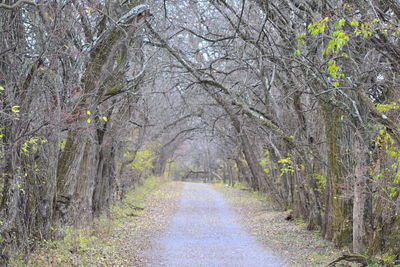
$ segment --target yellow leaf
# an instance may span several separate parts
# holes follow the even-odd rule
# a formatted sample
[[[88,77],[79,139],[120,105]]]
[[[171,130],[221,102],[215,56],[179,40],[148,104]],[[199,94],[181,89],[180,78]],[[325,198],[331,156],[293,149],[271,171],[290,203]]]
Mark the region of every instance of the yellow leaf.
[[[47,19],[52,20],[54,19],[48,14],[50,13],[46,12],[45,12],[44,15]]]
[[[91,123],[91,119],[89,117],[87,120],[88,125],[89,124]]]
[[[102,117],[105,122],[109,121],[108,120],[106,116],[104,116]]]
[[[17,113],[20,112],[19,109],[20,106],[13,106],[11,109],[11,110],[13,113]]]
[[[90,116],[91,114],[91,112],[90,111],[86,111],[86,114]]]

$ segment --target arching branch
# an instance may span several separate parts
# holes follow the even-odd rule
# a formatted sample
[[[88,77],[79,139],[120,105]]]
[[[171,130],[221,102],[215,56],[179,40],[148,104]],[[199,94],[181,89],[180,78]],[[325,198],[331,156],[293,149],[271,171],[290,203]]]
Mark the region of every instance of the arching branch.
[[[11,10],[18,8],[25,4],[34,6],[38,6],[37,5],[35,2],[27,0],[20,0],[15,3],[11,5],[3,4],[5,3],[0,3],[0,8]]]

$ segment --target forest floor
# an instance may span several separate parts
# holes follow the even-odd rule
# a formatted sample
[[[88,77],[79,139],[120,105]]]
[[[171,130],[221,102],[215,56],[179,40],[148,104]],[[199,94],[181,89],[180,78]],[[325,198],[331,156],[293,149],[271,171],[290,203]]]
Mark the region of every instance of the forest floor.
[[[128,193],[127,198],[121,203],[112,207],[109,214],[101,218],[91,227],[83,229],[67,231],[65,239],[60,241],[47,242],[30,257],[28,266],[186,266],[190,265],[180,265],[185,259],[185,250],[197,257],[201,252],[191,248],[196,241],[190,240],[191,244],[181,245],[182,251],[173,253],[169,256],[168,247],[181,230],[187,232],[180,242],[187,242],[186,234],[198,236],[198,232],[182,228],[181,222],[185,222],[186,226],[200,227],[207,238],[214,237],[224,243],[224,230],[219,229],[218,224],[224,223],[223,229],[228,225],[228,229],[236,229],[234,233],[230,232],[233,237],[241,236],[240,243],[249,241],[246,246],[254,246],[253,250],[257,252],[263,244],[267,252],[266,257],[277,262],[282,262],[290,266],[325,266],[330,262],[341,255],[342,251],[334,249],[332,244],[324,240],[316,233],[307,231],[304,224],[299,221],[286,221],[284,212],[273,211],[270,202],[256,194],[245,190],[218,185],[213,186],[198,184],[200,187],[178,182],[161,182],[154,178],[148,181],[140,188]],[[209,235],[203,226],[194,222],[203,215],[208,223],[212,223]],[[219,199],[215,208],[212,202],[204,209],[202,201],[208,202],[211,198]],[[223,215],[211,216],[204,214],[210,211],[215,212],[218,208]],[[208,258],[205,266],[226,266],[213,264]],[[10,266],[26,266],[16,261]],[[243,249],[243,245],[233,248],[239,251]],[[201,207],[193,207],[193,201]],[[207,244],[203,244],[203,248],[209,249]],[[239,254],[231,250],[231,255]],[[244,259],[238,258],[237,263]],[[257,266],[270,266],[268,265],[253,265]],[[180,259],[180,262],[173,259]]]

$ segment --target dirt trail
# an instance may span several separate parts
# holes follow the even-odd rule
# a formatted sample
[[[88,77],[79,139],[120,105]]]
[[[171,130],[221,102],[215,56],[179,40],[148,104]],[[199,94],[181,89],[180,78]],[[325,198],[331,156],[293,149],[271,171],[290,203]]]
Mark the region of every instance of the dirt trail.
[[[149,254],[151,259],[148,266],[189,267],[211,266],[251,267],[274,266],[272,267],[284,266],[277,256],[273,255],[271,251],[256,242],[255,238],[244,230],[244,228],[238,223],[236,218],[230,207],[224,199],[221,194],[208,185],[196,183],[186,183],[182,193],[179,208],[175,214],[169,227],[162,237],[156,240],[155,244]]]

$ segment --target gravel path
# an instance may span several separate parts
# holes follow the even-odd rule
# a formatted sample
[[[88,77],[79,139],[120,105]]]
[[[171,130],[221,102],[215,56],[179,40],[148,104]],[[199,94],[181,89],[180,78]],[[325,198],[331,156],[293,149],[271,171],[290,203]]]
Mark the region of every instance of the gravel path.
[[[204,266],[211,267],[215,266],[250,267],[260,267],[265,266],[278,267],[283,265],[279,259],[269,250],[257,243],[254,237],[245,231],[243,227],[237,222],[237,219],[227,203],[226,203],[221,194],[208,185],[196,183],[185,183],[179,207],[173,218],[171,223],[164,235],[156,241],[151,252],[149,266],[186,267],[197,267]]]
[[[341,250],[334,248],[333,243],[323,239],[318,232],[307,231],[306,223],[300,220],[288,221],[284,219],[288,213],[273,210],[271,201],[264,195],[246,190],[219,185],[214,185],[214,188],[223,195],[226,200],[231,206],[233,211],[237,216],[241,224],[256,237],[256,240],[269,247],[280,256],[288,266],[295,267],[317,267],[326,266],[332,261],[342,255],[352,253],[345,248]]]

